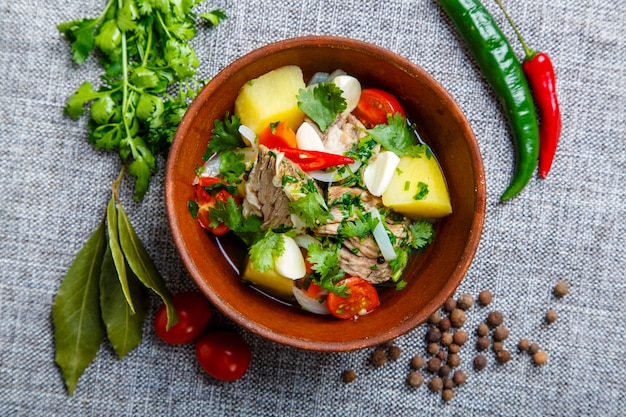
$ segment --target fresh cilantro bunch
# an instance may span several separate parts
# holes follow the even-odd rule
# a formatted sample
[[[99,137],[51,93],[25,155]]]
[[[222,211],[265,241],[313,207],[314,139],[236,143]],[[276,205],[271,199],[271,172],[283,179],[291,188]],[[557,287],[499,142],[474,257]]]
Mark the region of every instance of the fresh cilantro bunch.
[[[130,174],[135,177],[135,199],[142,199],[148,189],[150,178],[156,170],[156,155],[168,149],[176,129],[188,106],[189,100],[195,96],[204,83],[194,78],[199,62],[189,42],[196,34],[195,20],[198,16],[214,26],[226,17],[223,11],[218,9],[197,16],[191,9],[205,0],[109,0],[101,14],[95,18],[84,18],[59,24],[58,29],[70,41],[74,60],[80,65],[96,50],[105,72],[97,89],[89,82],[84,82],[68,100],[65,112],[75,120],[84,114],[85,103],[89,103],[89,140],[99,149],[118,151]]]

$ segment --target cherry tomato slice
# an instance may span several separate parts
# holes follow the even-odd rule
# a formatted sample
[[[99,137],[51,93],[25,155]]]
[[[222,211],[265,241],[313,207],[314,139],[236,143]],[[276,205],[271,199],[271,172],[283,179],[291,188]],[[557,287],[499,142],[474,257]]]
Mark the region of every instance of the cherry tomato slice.
[[[376,125],[381,124],[387,124],[388,121],[387,114],[393,115],[398,112],[404,117],[406,117],[404,110],[398,100],[391,94],[385,91],[372,88],[367,89],[363,89],[357,106],[352,113],[356,117],[368,128],[372,128]]]
[[[211,226],[211,221],[208,216],[210,209],[215,207],[215,201],[227,201],[231,194],[223,188],[212,195],[204,188],[219,183],[226,183],[222,180],[214,177],[201,177],[196,187],[196,201],[198,205],[197,220],[203,228],[210,231],[217,236],[222,235],[230,231],[230,229],[224,224],[220,224],[214,227]],[[233,197],[238,202],[239,204],[239,197]]]
[[[174,344],[184,344],[192,341],[205,331],[211,321],[212,315],[211,305],[205,296],[198,292],[194,291],[177,293],[173,297],[173,302],[178,315],[178,322],[168,330],[166,329],[167,319],[167,313],[165,304],[160,306],[155,316],[154,322],[154,326],[157,336],[167,343]]]
[[[343,319],[347,319],[356,317],[370,313],[381,304],[376,290],[374,286],[360,277],[348,277],[337,284],[346,284],[348,295],[346,298],[333,293],[329,293],[327,299],[328,308],[333,316]]]
[[[251,349],[245,340],[237,333],[224,330],[217,330],[208,332],[198,339],[196,343],[196,356],[199,363],[204,370],[211,376],[222,381],[233,381],[243,376],[247,370],[251,361]]]

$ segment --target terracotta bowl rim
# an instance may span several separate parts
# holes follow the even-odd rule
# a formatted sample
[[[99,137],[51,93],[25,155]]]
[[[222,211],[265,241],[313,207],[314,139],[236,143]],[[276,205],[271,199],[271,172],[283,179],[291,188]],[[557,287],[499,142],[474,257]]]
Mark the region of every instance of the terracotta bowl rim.
[[[194,282],[217,308],[226,316],[237,324],[254,333],[269,340],[300,349],[331,352],[351,351],[377,345],[400,336],[420,325],[443,304],[446,299],[452,296],[466,274],[475,256],[481,237],[486,210],[486,185],[483,162],[476,138],[464,113],[446,89],[421,67],[405,58],[385,48],[364,41],[346,37],[322,35],[310,35],[285,39],[266,44],[245,54],[222,69],[203,88],[190,105],[177,130],[166,162],[164,192],[166,214],[170,231],[178,254]],[[204,97],[210,94],[223,82],[240,69],[252,64],[259,58],[284,50],[313,46],[359,50],[392,63],[406,71],[427,79],[429,84],[452,110],[451,112],[458,123],[466,140],[471,159],[471,165],[474,173],[476,201],[468,239],[454,272],[450,277],[437,299],[444,300],[440,303],[431,302],[425,307],[427,314],[412,318],[397,326],[391,326],[386,333],[381,333],[369,338],[339,341],[318,341],[299,338],[276,332],[252,321],[234,309],[209,287],[202,277],[189,253],[185,249],[184,239],[178,228],[172,189],[174,185],[170,179],[176,169],[174,162],[179,151],[177,146],[183,139],[183,135],[187,130],[186,126],[205,102]]]

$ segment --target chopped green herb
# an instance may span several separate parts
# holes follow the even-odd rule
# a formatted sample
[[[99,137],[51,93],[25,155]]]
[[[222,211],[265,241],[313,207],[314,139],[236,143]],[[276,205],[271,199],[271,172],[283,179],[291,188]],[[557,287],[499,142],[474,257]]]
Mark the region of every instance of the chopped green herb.
[[[318,83],[313,89],[300,89],[297,98],[300,109],[316,123],[323,133],[331,123],[336,119],[337,115],[346,109],[347,105],[345,98],[343,98],[341,89],[335,84],[331,82]]]
[[[188,208],[189,211],[193,219],[195,219],[197,218],[199,206],[195,200],[189,200],[187,204]]]
[[[405,181],[404,187],[404,191],[408,191],[410,188],[410,181]]]
[[[203,160],[207,160],[215,153],[220,153],[224,151],[231,151],[245,146],[245,143],[239,131],[239,127],[241,126],[240,119],[235,115],[230,116],[228,112],[227,112],[222,120],[215,120],[211,138],[207,146],[207,149],[203,157]]]
[[[411,233],[412,239],[410,243],[411,247],[415,249],[420,249],[424,247],[432,242],[435,236],[434,228],[432,224],[426,221],[414,221],[409,227]]]
[[[417,187],[417,191],[415,195],[413,197],[414,200],[420,200],[424,199],[428,195],[429,191],[428,185],[426,183],[422,182],[418,182]]]

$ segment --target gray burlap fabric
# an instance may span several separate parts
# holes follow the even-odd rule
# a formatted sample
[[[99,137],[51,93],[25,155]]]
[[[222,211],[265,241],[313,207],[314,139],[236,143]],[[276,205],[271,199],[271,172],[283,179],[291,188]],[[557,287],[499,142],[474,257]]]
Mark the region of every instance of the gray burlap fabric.
[[[563,134],[556,161],[547,180],[533,179],[523,194],[506,205],[497,202],[511,175],[513,152],[501,107],[439,6],[432,0],[303,0],[211,0],[200,9],[223,8],[230,18],[214,30],[200,30],[195,44],[205,77],[210,77],[234,59],[268,42],[305,34],[328,34],[354,37],[385,47],[421,65],[448,89],[466,113],[481,145],[488,184],[487,219],[477,256],[458,294],[489,289],[494,293],[493,305],[469,311],[470,346],[462,351],[460,368],[468,372],[468,382],[455,390],[455,398],[446,404],[426,387],[412,388],[405,383],[411,356],[425,353],[425,325],[396,340],[403,352],[398,360],[376,369],[369,363],[370,350],[337,354],[325,354],[295,350],[243,333],[253,348],[253,362],[246,376],[235,383],[220,383],[206,376],[196,363],[192,346],[170,347],[156,338],[150,323],[159,301],[153,296],[142,344],[121,361],[106,343],[83,376],[73,397],[68,397],[54,357],[50,306],[66,269],[100,219],[119,168],[118,156],[97,151],[86,140],[85,121],[73,122],[61,114],[67,98],[85,79],[96,83],[101,70],[93,57],[81,68],[70,61],[68,45],[55,28],[57,23],[98,14],[104,1],[0,1],[0,341],[0,416],[215,416],[346,416],[483,415],[538,416],[626,415],[624,373],[626,327],[625,323],[626,205],[626,4],[624,0],[575,2],[568,0],[505,2],[532,46],[550,52],[556,68],[563,115]],[[122,189],[128,214],[172,291],[194,288],[172,245],[164,213],[161,169],[143,203],[132,202],[130,181]],[[506,345],[512,352],[511,362],[497,366],[490,351],[488,367],[478,374],[471,369],[475,328],[493,308],[502,311],[511,335]],[[549,351],[549,361],[544,367],[534,367],[528,356],[519,354],[514,345],[524,336]],[[558,280],[570,282],[569,296],[557,300],[550,292]],[[509,36],[513,37],[494,1],[485,1]],[[542,318],[550,307],[558,311],[560,320],[547,327]],[[345,369],[354,369],[358,377],[352,384],[341,383],[340,374]]]

